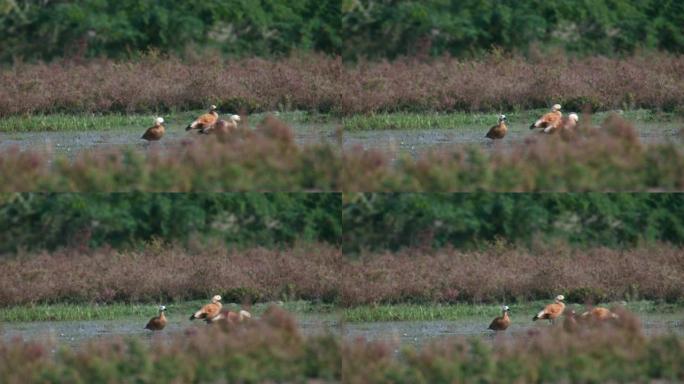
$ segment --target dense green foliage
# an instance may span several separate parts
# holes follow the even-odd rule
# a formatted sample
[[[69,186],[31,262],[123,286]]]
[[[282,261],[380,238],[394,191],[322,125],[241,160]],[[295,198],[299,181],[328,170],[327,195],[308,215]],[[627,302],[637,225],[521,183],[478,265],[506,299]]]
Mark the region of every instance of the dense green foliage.
[[[63,56],[72,57],[94,56],[125,57],[149,50],[184,54],[188,48],[214,49],[233,55],[267,55],[287,53],[293,50],[313,50],[350,57],[387,57],[434,54],[471,55],[490,50],[494,45],[508,50],[527,51],[533,46],[556,47],[580,53],[613,53],[632,52],[643,47],[678,52],[684,52],[684,4],[676,0],[597,0],[528,1],[384,0],[259,0],[211,0],[200,2],[185,0],[143,1],[123,0],[117,1],[89,0],[76,2],[60,1],[26,1],[0,0],[0,40],[4,44],[0,60],[7,61],[13,58],[46,59]]]
[[[581,246],[633,246],[639,243],[660,241],[684,244],[684,194],[643,194],[621,193],[617,194],[583,193],[515,194],[495,193],[441,194],[420,194],[405,193],[401,194],[346,194],[343,209],[343,246],[346,251],[396,249],[415,246],[440,247],[448,245],[459,248],[478,246],[499,241],[531,246],[536,241],[550,241],[555,239]]]
[[[4,46],[0,58],[5,61],[13,57],[48,59],[61,56],[90,57],[95,56],[124,57],[150,50],[179,53],[192,46],[211,48],[230,54],[252,54],[267,55],[287,52],[293,49],[316,50],[336,53],[341,45],[339,3],[335,1],[303,0],[264,0],[260,1],[236,0],[210,0],[201,2],[185,0],[142,1],[132,0],[106,1],[101,0],[71,1],[24,1],[0,0],[0,39]]]
[[[297,241],[321,241],[337,244],[341,235],[340,213],[341,199],[339,194],[259,193],[156,194],[151,193],[101,194],[4,194],[0,206],[0,251],[6,252],[18,249],[54,248],[64,246],[98,246],[106,244],[114,247],[129,246],[156,239],[167,242],[186,243],[193,239],[220,238],[229,244],[241,246],[268,246],[292,244]]]
[[[483,1],[479,0],[379,1],[343,0],[343,7],[346,49],[353,47],[360,53],[380,57],[419,54],[439,54],[448,53],[454,55],[475,54],[494,47],[524,51],[533,46],[554,46],[580,53],[598,53],[631,52],[641,47],[661,49],[676,52],[684,52],[684,4],[676,0],[648,0],[644,1],[624,0],[566,0],[558,1],[526,0]]]

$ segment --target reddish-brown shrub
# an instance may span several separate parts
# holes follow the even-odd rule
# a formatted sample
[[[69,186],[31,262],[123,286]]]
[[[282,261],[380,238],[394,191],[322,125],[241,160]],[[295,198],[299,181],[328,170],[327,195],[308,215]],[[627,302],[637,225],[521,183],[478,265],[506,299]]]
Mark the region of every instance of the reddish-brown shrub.
[[[412,59],[344,64],[341,59],[312,54],[305,54],[277,60],[249,59],[226,60],[216,57],[184,62],[179,59],[150,56],[134,62],[95,60],[80,64],[72,62],[56,62],[48,64],[19,64],[0,72],[0,116],[29,113],[74,112],[123,112],[199,108],[215,102],[225,110],[246,111],[282,110],[300,109],[348,115],[384,111],[494,111],[547,107],[552,102],[561,102],[566,108],[579,110],[587,104],[594,109],[623,108],[653,108],[672,110],[684,103],[684,57],[661,54],[615,59],[601,57],[579,58],[556,56],[537,61],[518,57],[493,57],[464,61],[452,58],[438,58],[425,62]]]
[[[635,299],[680,300],[684,285],[684,252],[679,248],[663,245],[623,251],[600,248],[584,250],[550,246],[534,250],[493,248],[482,251],[462,251],[446,249],[426,254],[424,250],[406,250],[396,254],[365,254],[358,260],[347,259],[339,249],[323,245],[311,245],[280,251],[261,249],[235,250],[201,247],[197,250],[151,246],[144,250],[127,252],[104,249],[90,251],[68,250],[9,258],[0,262],[0,306],[45,302],[76,302],[153,301],[162,298],[177,300],[204,298],[219,291],[232,300],[264,300],[301,299],[336,303],[346,306],[381,303],[430,302],[494,302],[550,298],[560,293],[580,297],[596,294],[608,300]]]

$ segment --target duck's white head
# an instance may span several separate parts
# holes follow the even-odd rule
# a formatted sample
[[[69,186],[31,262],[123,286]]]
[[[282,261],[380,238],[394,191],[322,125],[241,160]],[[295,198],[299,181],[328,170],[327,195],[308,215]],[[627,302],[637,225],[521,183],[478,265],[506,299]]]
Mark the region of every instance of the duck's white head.
[[[507,306],[505,304],[502,308],[504,312],[509,312],[510,310],[511,309]]]
[[[499,117],[499,122],[507,121],[507,116],[503,114],[502,113]]]
[[[230,118],[232,121],[237,122],[241,121],[241,119],[239,115],[231,115]]]
[[[218,302],[222,300],[220,299],[222,299],[220,295],[217,295],[213,296],[213,297],[211,301],[214,302]]]
[[[561,106],[560,104],[556,104],[552,106],[552,111],[560,111],[562,107]]]
[[[159,310],[161,312],[165,311],[166,309],[167,308],[163,305],[160,305]]]
[[[565,299],[564,295],[559,295],[554,299],[557,301],[563,301]]]
[[[163,124],[164,122],[164,121],[163,117],[159,117],[155,118],[155,123],[158,124]]]
[[[568,115],[569,119],[574,120],[572,121],[578,122],[579,116],[578,118],[578,114],[574,113],[572,113]]]

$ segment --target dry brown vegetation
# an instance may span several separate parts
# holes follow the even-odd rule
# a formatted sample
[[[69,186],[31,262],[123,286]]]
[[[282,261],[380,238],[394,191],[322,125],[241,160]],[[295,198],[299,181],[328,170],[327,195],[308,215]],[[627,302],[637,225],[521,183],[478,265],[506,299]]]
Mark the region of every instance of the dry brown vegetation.
[[[8,305],[43,302],[84,302],[147,301],[160,299],[181,300],[201,298],[221,292],[226,301],[300,299],[331,301],[337,296],[338,272],[343,261],[340,251],[328,245],[301,246],[290,250],[281,251],[258,248],[243,250],[229,250],[222,247],[198,247],[194,250],[154,245],[142,251],[127,252],[102,249],[85,252],[81,250],[66,250],[50,254],[44,253],[1,261],[2,277],[0,281],[0,305]]]
[[[139,338],[112,338],[92,341],[77,349],[59,348],[47,341],[26,342],[15,340],[0,342],[0,381],[4,383],[108,383],[125,382],[154,383],[158,382],[191,383],[242,382],[247,383],[280,382],[339,382],[341,367],[339,339],[329,334],[305,337],[301,334],[293,317],[276,307],[272,307],[257,321],[253,321],[235,328],[208,327],[190,328],[181,334],[167,335],[163,342],[153,342],[149,344]]]
[[[616,310],[620,318],[606,322],[574,327],[544,326],[529,331],[527,335],[516,337],[501,335],[489,343],[481,339],[443,338],[420,348],[405,346],[399,350],[397,343],[382,341],[368,342],[362,339],[348,340],[334,334],[302,336],[293,317],[273,305],[262,317],[234,327],[195,327],[178,334],[166,335],[162,342],[147,343],[139,338],[95,340],[77,349],[59,348],[48,340],[28,342],[18,340],[0,341],[0,381],[11,383],[50,382],[194,382],[198,383],[235,382],[263,382],[428,383],[477,382],[515,383],[528,382],[680,382],[684,377],[684,343],[681,337],[671,335],[645,337],[639,320],[625,310]]]
[[[0,263],[0,306],[34,303],[75,302],[153,301],[161,299],[180,300],[204,298],[221,291],[228,301],[298,299],[328,302],[348,306],[382,303],[467,302],[508,302],[550,298],[562,292],[573,302],[631,299],[680,300],[684,287],[684,250],[664,244],[622,251],[602,248],[584,250],[561,246],[550,246],[533,250],[495,247],[481,251],[464,251],[445,249],[437,251],[407,250],[397,253],[368,254],[355,261],[345,257],[339,249],[324,245],[310,245],[280,251],[257,248],[239,251],[216,247],[200,247],[196,251],[173,247],[152,246],[140,251],[118,251],[103,249],[88,251],[68,250],[7,258]]]
[[[152,55],[135,62],[119,62],[108,60],[94,60],[83,63],[57,62],[46,64],[17,64],[0,72],[0,116],[20,114],[63,112],[140,112],[203,108],[214,102],[223,109],[248,112],[281,109],[294,109],[327,112],[346,115],[384,111],[494,111],[547,107],[551,101],[560,102],[568,109],[580,110],[587,104],[596,109],[619,108],[649,108],[672,110],[684,104],[684,57],[658,54],[616,59],[596,57],[578,59],[557,55],[530,59],[494,55],[477,60],[464,61],[452,58],[438,58],[424,62],[413,59],[345,64],[341,59],[313,54],[306,54],[277,60],[249,59],[227,60],[215,57],[185,62],[176,58],[164,58]]]
[[[345,284],[342,301],[348,305],[363,303],[440,302],[476,302],[519,301],[548,298],[563,292],[570,301],[576,302],[647,298],[652,299],[681,300],[681,294],[684,290],[684,250],[669,246],[643,247],[624,251],[602,248],[582,250],[561,246],[547,246],[532,250],[503,248],[493,248],[482,251],[439,250],[435,251],[407,250],[392,254],[388,253],[368,255],[350,265],[349,283]]]
[[[497,337],[491,346],[479,339],[447,338],[429,344],[422,349],[404,348],[397,354],[397,345],[385,342],[367,342],[363,340],[342,344],[342,375],[347,383],[387,382],[410,383],[485,382],[518,383],[542,382],[546,383],[591,382],[650,382],[659,379],[669,382],[677,382],[684,378],[684,343],[680,337],[673,335],[650,338],[643,335],[641,324],[637,318],[624,310],[618,310],[619,320],[576,327],[571,331],[564,326],[546,327],[529,331],[527,335],[520,337]]]

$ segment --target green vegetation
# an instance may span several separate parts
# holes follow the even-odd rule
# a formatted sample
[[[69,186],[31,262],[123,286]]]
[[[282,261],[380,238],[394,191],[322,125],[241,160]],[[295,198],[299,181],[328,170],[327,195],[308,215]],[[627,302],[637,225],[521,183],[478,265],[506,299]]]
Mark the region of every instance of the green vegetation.
[[[437,129],[459,129],[463,126],[478,126],[481,131],[497,123],[499,113],[474,113],[454,112],[452,113],[382,113],[366,115],[356,115],[342,119],[343,128],[347,132],[374,130]],[[631,110],[625,112],[620,116],[634,123],[645,122],[667,122],[678,121],[683,118],[677,114],[650,110]],[[523,123],[526,127],[549,110],[537,109],[539,110],[515,111],[501,111],[507,116],[509,124],[519,124]],[[600,112],[590,116],[597,121],[602,121],[613,112]]]
[[[656,242],[668,242],[679,245],[684,244],[684,194],[623,193],[615,194],[593,193],[551,193],[537,194],[491,193],[447,194],[392,193],[377,194],[344,194],[343,217],[344,251],[396,249],[414,246],[472,248],[500,242],[528,246],[541,242],[545,243],[562,242],[581,247],[597,246],[612,247],[627,247]]]
[[[581,0],[566,0],[557,2],[508,0],[496,2],[431,0],[427,1],[407,0],[388,2],[345,0],[279,0],[249,1],[209,0],[198,4],[189,0],[139,1],[128,0],[112,2],[91,0],[78,2],[21,2],[2,0],[0,4],[0,41],[4,42],[0,60],[8,62],[14,59],[51,59],[57,57],[130,57],[149,50],[190,55],[193,51],[210,49],[233,55],[277,55],[299,50],[312,50],[354,58],[362,57],[383,58],[403,55],[420,56],[449,54],[458,56],[475,55],[497,46],[510,51],[534,51],[540,46],[546,50],[557,48],[582,54],[607,54],[633,52],[642,49],[656,49],[673,52],[684,52],[683,5],[677,0],[658,1],[602,0],[588,2]]]
[[[257,2],[249,1],[210,0],[199,3],[187,0],[140,1],[126,0],[113,2],[92,0],[76,2],[18,2],[2,0],[0,4],[0,39],[4,44],[0,60],[9,62],[14,58],[37,59],[50,59],[56,57],[127,57],[151,50],[173,53],[183,53],[194,48],[215,49],[231,55],[270,55],[286,53],[294,49],[338,52],[342,43],[340,32],[340,10],[338,1],[299,0],[295,1],[271,0]]]
[[[159,304],[164,304],[167,308],[166,316],[172,320],[187,319],[188,315],[207,303],[207,300],[193,300],[180,302],[141,303],[83,304],[41,304],[0,308],[0,322],[63,321],[110,320],[135,317],[145,319],[154,315]],[[332,314],[335,310],[331,306],[323,304],[315,304],[305,301],[283,302],[280,307],[294,314],[314,314],[319,315]],[[260,317],[272,303],[256,303],[248,308],[251,313]],[[227,303],[223,307],[230,310],[243,309],[239,304]]]
[[[161,193],[83,194],[69,193],[20,193],[0,195],[0,252],[11,252],[21,249],[52,249],[68,246],[97,247],[105,245],[116,248],[138,246],[151,242],[186,244],[198,240],[223,242],[231,246],[246,247],[264,246],[281,247],[300,242],[326,242],[339,245],[341,234],[340,212],[341,208],[341,195],[334,193],[318,194],[296,193],[197,193],[183,194]]]
[[[419,321],[456,320],[472,317],[484,317],[489,319],[501,314],[501,305],[493,304],[475,304],[459,303],[457,304],[396,304],[368,306],[361,306],[344,309],[341,313],[342,319],[348,322],[373,322],[396,321]],[[684,304],[670,304],[651,301],[635,301],[637,302],[614,303],[602,303],[598,304],[609,308],[616,305],[624,306],[624,308],[635,313],[672,313],[684,310]],[[550,302],[550,300],[515,303],[504,303],[511,308],[511,316],[519,319],[531,317]],[[569,304],[568,308],[574,309],[580,313],[584,310],[585,306],[578,304]]]
[[[136,128],[142,132],[151,125],[155,116],[151,114],[128,114],[113,113],[109,114],[55,114],[17,115],[0,118],[0,132],[38,132],[53,131],[57,132],[64,131],[99,131]],[[198,116],[207,112],[204,110],[193,110],[189,111],[177,111],[161,114],[164,118],[166,128],[182,130]],[[331,119],[324,115],[317,115],[304,112],[278,113],[278,118],[289,124],[306,123],[313,121],[319,123],[328,123]],[[248,116],[250,124],[261,124],[269,113],[256,113]]]
[[[308,301],[285,301],[278,306],[293,314],[302,315],[328,316],[332,319],[354,323],[365,322],[409,321],[457,321],[464,318],[483,317],[488,319],[501,313],[501,304],[470,304],[466,303],[446,304],[384,304],[370,306],[366,305],[344,308],[333,305]],[[0,322],[62,321],[112,320],[136,317],[145,318],[154,314],[158,305],[163,303],[167,308],[167,318],[181,320],[208,301],[206,300],[191,300],[180,302],[139,303],[121,303],[101,304],[93,303],[71,304],[47,304],[25,305],[0,308]],[[646,300],[642,301],[597,304],[608,308],[619,306],[637,314],[665,314],[678,313],[684,310],[684,303],[672,304]],[[511,316],[518,318],[528,318],[550,302],[539,300],[519,303],[506,303],[511,309]],[[272,303],[255,303],[248,308],[251,313],[260,317]],[[575,303],[567,306],[579,313],[585,309],[584,305]],[[223,308],[234,310],[242,308],[238,303],[226,303]]]

